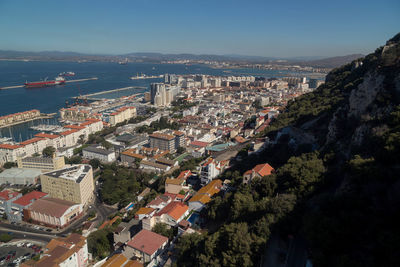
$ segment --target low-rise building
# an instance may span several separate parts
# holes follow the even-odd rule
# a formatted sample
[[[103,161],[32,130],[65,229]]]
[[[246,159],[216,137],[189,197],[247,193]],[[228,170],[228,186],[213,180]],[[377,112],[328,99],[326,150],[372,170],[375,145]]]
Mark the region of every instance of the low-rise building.
[[[143,264],[135,260],[130,260],[126,258],[123,254],[114,254],[114,255],[107,259],[101,266],[102,267],[143,267]]]
[[[44,172],[49,171],[61,169],[65,167],[65,162],[64,157],[28,157],[24,158],[18,157],[17,161],[18,167],[18,168],[31,169],[36,169],[40,170]]]
[[[95,146],[90,146],[85,148],[82,150],[83,156],[84,158],[89,159],[97,159],[103,162],[112,162],[116,160],[116,155],[114,151],[107,150],[101,147],[101,146],[93,145]]]
[[[189,170],[185,171],[182,171],[179,176],[175,179],[167,178],[165,182],[165,192],[175,194],[180,194],[181,192],[182,191],[186,191],[185,192],[190,189],[190,187],[186,185],[186,179],[192,175],[191,171]]]
[[[267,163],[263,163],[265,164],[260,164],[256,165],[253,169],[246,171],[243,176],[243,184],[248,184],[253,179],[258,177],[259,178],[270,175],[271,174],[274,172],[274,168],[270,165]]]
[[[55,198],[47,197],[45,198],[39,199],[32,203],[28,208],[24,210],[24,219],[27,221],[32,221],[33,223],[42,224],[51,227],[58,228],[62,228],[68,225],[82,214],[82,205],[74,203],[73,202]]]
[[[9,221],[14,222],[20,222],[24,219],[23,210],[28,208],[31,205],[37,200],[42,198],[47,197],[47,194],[42,192],[37,191],[33,191],[24,195],[11,203],[11,212],[7,214],[7,217]]]
[[[122,107],[115,112],[111,113],[109,117],[109,123],[113,126],[119,123],[123,122],[132,118],[136,117],[136,108],[134,107]]]
[[[41,174],[41,170],[35,169],[27,169],[13,168],[9,168],[11,169],[7,169],[0,173],[0,184],[5,184],[26,185],[33,185],[37,183]]]
[[[176,226],[181,221],[189,214],[189,207],[181,202],[173,201],[152,216],[147,217],[142,220],[143,229],[151,230],[157,223],[164,223],[172,227]]]
[[[78,165],[74,165],[63,169],[42,174],[40,178],[41,179],[42,191],[49,194],[52,197],[74,202],[80,204],[87,205],[93,200],[94,194],[94,187],[92,167],[89,165],[83,164]]]
[[[46,246],[43,253],[41,254],[41,258],[37,261],[29,260],[31,261],[23,262],[24,266],[35,267],[84,267],[88,266],[89,256],[86,237],[80,235],[72,232],[69,236],[56,238],[51,240]]]
[[[170,171],[170,167],[166,165],[157,163],[155,162],[144,160],[143,159],[140,163],[140,168],[146,170],[159,173],[168,171],[169,169]]]
[[[11,209],[12,205],[12,202],[16,200],[21,197],[22,197],[22,194],[21,193],[8,190],[4,190],[0,192],[0,216],[4,216],[4,214],[9,214],[13,211]]]
[[[211,201],[211,197],[212,197],[219,192],[222,187],[222,181],[218,179],[216,179],[201,188],[189,201],[189,208],[192,210],[201,211],[207,203]]]
[[[152,261],[160,254],[161,254],[166,247],[168,243],[168,238],[148,230],[142,229],[139,233],[134,236],[128,243],[123,253],[129,260],[134,257],[138,259],[143,263]]]

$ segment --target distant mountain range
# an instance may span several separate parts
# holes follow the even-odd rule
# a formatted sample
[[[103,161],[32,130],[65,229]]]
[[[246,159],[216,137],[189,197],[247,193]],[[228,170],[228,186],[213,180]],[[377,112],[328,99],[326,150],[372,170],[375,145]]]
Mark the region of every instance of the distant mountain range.
[[[175,54],[149,53],[141,52],[118,55],[96,54],[88,54],[73,52],[50,51],[34,52],[30,52],[7,50],[0,50],[0,59],[31,60],[68,61],[77,61],[81,60],[92,61],[103,61],[116,62],[126,58],[132,61],[155,62],[185,60],[201,60],[225,62],[250,63],[266,63],[280,65],[294,65],[328,68],[332,68],[340,66],[363,56],[362,54],[357,54],[335,57],[326,58],[320,57],[306,57],[284,58],[279,58],[255,56],[236,55],[232,54],[226,55],[216,55],[204,54],[200,55],[190,54]]]

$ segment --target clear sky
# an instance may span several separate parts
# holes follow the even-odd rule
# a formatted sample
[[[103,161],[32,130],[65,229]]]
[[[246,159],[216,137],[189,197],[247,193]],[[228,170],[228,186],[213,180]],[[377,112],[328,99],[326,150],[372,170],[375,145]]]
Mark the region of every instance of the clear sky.
[[[187,53],[202,54],[233,54],[278,57],[311,56],[336,56],[357,53],[369,53],[400,31],[400,0],[313,0],[283,0],[279,1],[263,0],[127,0],[83,0],[79,1],[71,0],[58,1],[54,0],[0,0],[0,50],[43,51],[53,50],[92,53],[119,54],[133,52]]]

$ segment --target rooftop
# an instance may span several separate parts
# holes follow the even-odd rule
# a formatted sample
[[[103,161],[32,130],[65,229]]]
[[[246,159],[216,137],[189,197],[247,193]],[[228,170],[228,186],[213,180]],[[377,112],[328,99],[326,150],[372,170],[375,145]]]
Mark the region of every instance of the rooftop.
[[[55,217],[61,217],[68,209],[77,204],[70,201],[63,200],[55,198],[46,197],[46,198],[39,199],[34,202],[28,209],[29,210],[48,215]]]
[[[25,206],[32,203],[33,201],[31,200],[37,200],[46,196],[48,194],[43,192],[37,191],[33,191],[26,194],[20,198],[12,202],[15,204],[17,204],[21,206]]]
[[[173,140],[174,138],[174,136],[166,134],[160,133],[154,133],[148,136],[150,137],[159,139],[168,140]]]
[[[81,165],[76,165],[62,169],[45,173],[44,175],[49,176],[55,178],[61,178],[70,180],[74,180],[76,183],[80,183],[82,180],[87,174],[91,169],[91,166],[86,164],[79,164]]]
[[[0,199],[6,201],[7,201],[16,197],[21,193],[17,192],[16,192],[8,190],[4,190],[0,192]]]
[[[40,170],[34,169],[13,168],[12,168],[8,169],[7,169],[0,173],[0,178],[27,178],[38,177],[42,173]]]
[[[134,236],[127,244],[129,246],[135,249],[143,252],[147,254],[148,255],[152,255],[161,247],[167,242],[168,242],[168,238],[148,230],[144,229],[142,229],[139,233]]]
[[[83,149],[83,151],[85,151],[99,154],[107,156],[114,153],[114,151],[107,150],[105,149],[99,148],[96,146],[90,146]]]
[[[160,216],[164,214],[168,214],[171,217],[176,220],[178,220],[188,211],[189,207],[186,205],[180,202],[171,202],[155,215]]]

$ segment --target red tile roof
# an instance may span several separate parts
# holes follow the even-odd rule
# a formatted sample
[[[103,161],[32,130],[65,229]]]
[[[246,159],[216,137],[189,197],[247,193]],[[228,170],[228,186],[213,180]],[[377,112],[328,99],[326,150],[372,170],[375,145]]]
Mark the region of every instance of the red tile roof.
[[[62,127],[66,128],[75,129],[81,130],[79,129],[84,129],[85,127],[84,126],[74,125],[67,125]]]
[[[2,144],[0,144],[0,149],[11,149],[11,150],[23,147],[24,146],[18,145]]]
[[[160,139],[169,140],[173,140],[174,138],[174,136],[166,134],[160,133],[154,133],[148,136],[151,137]]]
[[[37,191],[33,191],[31,192],[26,194],[20,198],[12,202],[15,204],[22,205],[20,206],[25,206],[31,203],[32,200],[36,200],[41,198],[47,195],[47,193]]]
[[[13,198],[14,198],[20,194],[20,193],[8,190],[4,190],[0,192],[0,199],[7,201]]]
[[[208,143],[200,141],[192,141],[190,145],[200,147],[204,147],[208,146]]]
[[[127,244],[129,246],[135,249],[143,252],[147,254],[148,255],[152,255],[161,247],[168,241],[168,238],[148,230],[144,229],[142,229],[139,233],[134,236]]]
[[[77,132],[77,130],[69,130],[67,131],[61,132],[60,135],[66,136],[67,135]]]
[[[58,137],[59,137],[59,135],[51,134],[41,133],[39,133],[35,135],[36,137],[45,138],[54,139]]]
[[[156,215],[156,216],[160,216],[164,214],[168,214],[171,217],[177,221],[178,220],[182,217],[189,208],[188,206],[180,202],[171,202],[159,212]]]
[[[29,139],[25,141],[20,143],[22,145],[26,145],[37,142],[45,139],[37,137],[35,138]]]
[[[252,170],[260,175],[261,177],[269,175],[274,171],[274,168],[267,163],[263,164],[260,164],[255,166]]]
[[[185,180],[192,175],[192,172],[189,170],[185,170],[187,171],[183,171],[178,175],[177,179],[185,179]]]

